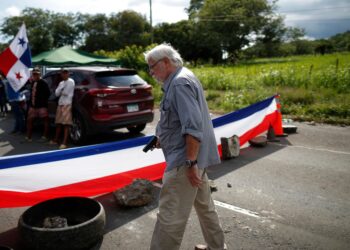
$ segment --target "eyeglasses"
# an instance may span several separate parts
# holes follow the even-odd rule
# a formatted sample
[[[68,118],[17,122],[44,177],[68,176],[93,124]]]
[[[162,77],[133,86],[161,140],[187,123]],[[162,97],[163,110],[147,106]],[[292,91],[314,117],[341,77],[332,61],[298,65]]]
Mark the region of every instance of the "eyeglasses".
[[[151,65],[149,65],[149,71],[151,71],[158,63],[164,59],[164,58],[157,60],[156,62]]]

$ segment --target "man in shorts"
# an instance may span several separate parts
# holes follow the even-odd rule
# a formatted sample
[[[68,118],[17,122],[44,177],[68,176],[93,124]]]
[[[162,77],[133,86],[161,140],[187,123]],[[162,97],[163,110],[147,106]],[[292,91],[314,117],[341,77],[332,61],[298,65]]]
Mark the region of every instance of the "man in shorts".
[[[38,140],[42,142],[47,141],[49,128],[48,105],[48,100],[50,95],[50,91],[47,82],[41,78],[41,74],[39,68],[34,68],[32,72],[32,85],[30,98],[29,105],[27,120],[27,131],[25,139],[26,141],[31,142],[32,140],[32,135],[33,123],[34,119],[38,117],[42,119],[44,124],[44,131],[42,137]]]
[[[69,78],[69,73],[68,69],[62,69],[61,72],[62,80],[55,91],[56,96],[59,97],[58,106],[57,108],[55,121],[56,125],[56,132],[54,140],[50,141],[50,144],[58,144],[62,128],[62,126],[64,130],[64,134],[63,139],[58,149],[63,149],[67,148],[67,144],[70,126],[72,125],[72,102],[74,93],[75,83],[73,79]]]

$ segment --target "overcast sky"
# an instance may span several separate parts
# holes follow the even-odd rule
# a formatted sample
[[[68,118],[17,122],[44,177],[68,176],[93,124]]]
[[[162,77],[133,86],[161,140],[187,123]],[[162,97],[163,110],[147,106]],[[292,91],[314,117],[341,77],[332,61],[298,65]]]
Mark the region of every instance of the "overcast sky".
[[[350,0],[279,0],[277,4],[279,5],[278,12],[285,16],[285,22],[287,26],[293,26],[305,29],[308,37],[313,38],[326,38],[336,34],[350,30]],[[99,13],[104,13],[108,15],[113,12],[117,13],[129,9],[133,10],[144,15],[149,19],[149,0],[54,0],[0,0],[0,25],[5,17],[19,15],[22,10],[27,7],[32,7],[46,9],[56,12],[66,13],[71,12],[75,13],[77,12],[94,14]],[[172,23],[188,18],[184,9],[189,7],[190,0],[152,0],[153,10],[153,24],[164,22]]]

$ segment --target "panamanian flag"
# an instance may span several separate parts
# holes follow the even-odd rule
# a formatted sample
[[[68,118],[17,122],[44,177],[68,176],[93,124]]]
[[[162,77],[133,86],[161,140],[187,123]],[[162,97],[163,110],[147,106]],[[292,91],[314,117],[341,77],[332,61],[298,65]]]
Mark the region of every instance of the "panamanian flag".
[[[30,76],[30,72],[29,69],[32,65],[31,60],[31,56],[28,38],[27,37],[25,24],[23,23],[19,31],[14,39],[11,43],[9,47],[3,51],[0,55],[0,69],[7,79],[14,90],[17,91],[26,83]]]

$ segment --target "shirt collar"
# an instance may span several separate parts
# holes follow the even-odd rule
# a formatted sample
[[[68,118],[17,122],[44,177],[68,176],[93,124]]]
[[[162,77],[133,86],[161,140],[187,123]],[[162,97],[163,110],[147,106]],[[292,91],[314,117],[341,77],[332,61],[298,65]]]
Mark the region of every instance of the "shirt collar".
[[[173,72],[172,72],[164,82],[163,87],[162,85],[162,90],[163,92],[167,92],[169,88],[170,84],[173,79],[179,72],[182,68],[183,67],[179,67]]]

